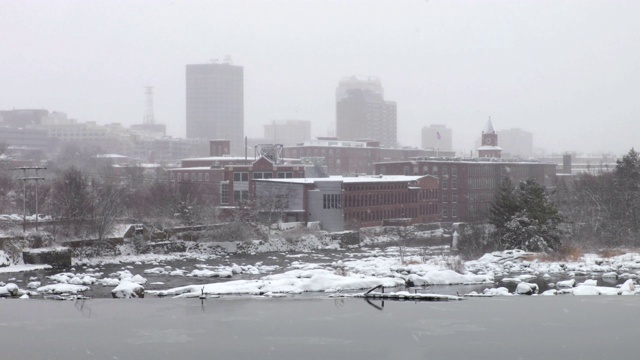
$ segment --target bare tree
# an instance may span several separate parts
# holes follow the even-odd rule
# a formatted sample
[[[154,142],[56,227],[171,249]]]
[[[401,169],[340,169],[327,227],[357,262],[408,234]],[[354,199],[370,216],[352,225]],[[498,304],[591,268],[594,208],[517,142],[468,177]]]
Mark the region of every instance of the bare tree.
[[[289,207],[290,203],[290,193],[284,188],[273,186],[269,186],[265,192],[256,197],[255,206],[258,213],[258,218],[271,229],[272,224],[281,222],[284,214]]]
[[[93,212],[91,218],[91,230],[97,237],[97,241],[104,241],[108,235],[112,232],[117,222],[117,219],[123,215],[125,209],[124,204],[124,193],[123,189],[115,185],[104,185],[96,190],[93,199]]]
[[[89,216],[92,212],[93,202],[89,179],[76,168],[72,166],[63,172],[53,183],[52,209],[56,215],[56,219],[61,225],[61,229],[64,236],[81,236],[86,235],[86,227]]]
[[[406,260],[407,251],[406,246],[407,241],[415,236],[414,228],[407,223],[405,224],[399,225],[395,227],[395,233],[397,237],[397,243],[399,251],[400,260],[403,265]]]

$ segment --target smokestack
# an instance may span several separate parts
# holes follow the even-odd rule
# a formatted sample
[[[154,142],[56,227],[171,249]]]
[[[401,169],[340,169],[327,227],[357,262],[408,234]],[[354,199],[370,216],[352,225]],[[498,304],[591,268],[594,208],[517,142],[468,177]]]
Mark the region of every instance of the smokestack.
[[[563,163],[562,172],[565,174],[571,174],[572,172],[572,158],[571,154],[564,154],[563,157]]]

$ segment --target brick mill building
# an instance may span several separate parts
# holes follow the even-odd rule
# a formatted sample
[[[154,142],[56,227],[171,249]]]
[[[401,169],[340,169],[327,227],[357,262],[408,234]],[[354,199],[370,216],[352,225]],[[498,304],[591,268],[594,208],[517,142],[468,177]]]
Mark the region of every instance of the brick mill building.
[[[206,157],[183,159],[180,168],[168,169],[168,180],[174,185],[188,183],[196,189],[197,196],[204,197],[215,205],[225,205],[234,206],[250,200],[253,191],[250,185],[252,179],[291,178],[305,178],[305,166],[296,159],[281,159],[279,155],[271,152],[263,153],[256,152],[254,157],[240,157],[224,156],[229,153],[230,145],[229,140],[211,140],[210,145],[210,152],[212,156]]]
[[[296,158],[311,164],[315,163],[321,164],[327,168],[327,175],[342,175],[373,174],[374,168],[374,163],[385,161],[391,161],[408,160],[413,157],[424,156],[454,156],[454,151],[444,151],[409,148],[386,148],[381,146],[379,141],[373,140],[343,141],[333,137],[322,137],[315,140],[311,140],[295,146],[288,146],[283,148],[283,156],[287,158]]]
[[[348,177],[273,179],[255,179],[256,204],[266,203],[259,211],[278,211],[277,216],[285,221],[318,222],[324,230],[335,231],[372,226],[381,226],[385,220],[404,219],[411,223],[426,223],[439,221],[440,208],[440,191],[437,177],[428,175],[422,176],[374,176]],[[278,210],[271,206],[273,199],[280,199]]]
[[[481,221],[486,219],[489,210],[494,200],[500,183],[505,176],[510,178],[516,184],[526,179],[532,179],[548,188],[554,186],[556,177],[556,164],[547,163],[502,160],[472,159],[439,159],[417,158],[409,161],[375,163],[376,174],[385,175],[431,175],[440,178],[441,212],[441,221]]]

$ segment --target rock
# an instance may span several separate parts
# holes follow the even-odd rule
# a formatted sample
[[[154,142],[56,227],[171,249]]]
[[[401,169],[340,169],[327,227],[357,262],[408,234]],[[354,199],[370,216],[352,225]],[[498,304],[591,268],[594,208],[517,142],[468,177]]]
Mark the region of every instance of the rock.
[[[139,275],[136,275],[126,280],[140,285],[144,285],[147,281],[147,279]]]
[[[567,288],[574,287],[576,283],[575,279],[569,279],[571,280],[559,281],[555,284],[559,288]]]
[[[517,287],[515,292],[516,294],[525,295],[532,295],[537,293],[538,292],[538,288],[537,284],[522,282],[517,285]]]
[[[232,274],[241,274],[242,272],[242,268],[238,265],[234,263],[233,265],[232,263],[231,270]]]
[[[631,279],[627,279],[629,280],[625,281],[620,288],[621,292],[625,295],[629,294],[633,294],[635,290],[635,284],[633,280]]]
[[[0,297],[14,297],[18,295],[19,293],[19,288],[16,284],[12,283],[9,283],[4,286],[0,287]]]
[[[23,259],[25,264],[48,264],[56,268],[63,268],[71,265],[71,249],[66,247],[54,247],[50,248],[45,248],[25,249],[23,252]]]
[[[599,292],[597,287],[591,286],[579,286],[574,289],[573,290],[573,295],[581,296],[590,295],[600,295],[600,292]]]
[[[415,274],[411,274],[406,278],[405,283],[405,287],[410,287],[425,286],[430,284],[423,278]]]
[[[39,281],[32,281],[34,282],[30,282],[27,284],[27,288],[31,289],[35,289],[41,286],[41,282]]]
[[[113,298],[144,298],[144,288],[142,285],[126,280],[121,280],[117,287],[112,290],[111,293]]]
[[[602,274],[602,277],[605,278],[617,278],[618,276],[619,275],[615,272],[609,272]]]
[[[582,283],[578,285],[580,286],[597,286],[597,280],[593,279],[589,279],[587,280],[586,280]]]
[[[500,287],[498,288],[490,288],[484,289],[483,293],[484,295],[499,296],[507,296],[511,295],[506,287]]]

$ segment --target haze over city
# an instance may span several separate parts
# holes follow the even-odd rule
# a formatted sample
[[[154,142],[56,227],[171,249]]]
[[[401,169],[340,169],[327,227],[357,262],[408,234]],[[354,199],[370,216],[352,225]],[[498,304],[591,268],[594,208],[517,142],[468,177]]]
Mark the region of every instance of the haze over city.
[[[231,56],[233,63],[244,67],[245,133],[250,137],[261,137],[264,124],[274,119],[300,119],[312,121],[312,136],[325,135],[335,128],[335,88],[342,77],[354,75],[376,76],[381,80],[386,99],[398,102],[398,141],[403,145],[420,146],[420,128],[432,123],[445,124],[454,131],[453,144],[455,151],[471,151],[489,115],[497,131],[517,126],[534,134],[534,147],[556,152],[570,151],[623,153],[634,146],[640,123],[640,104],[637,100],[640,75],[640,24],[637,20],[640,4],[632,1],[481,1],[200,1],[178,2],[163,1],[115,2],[76,1],[16,2],[3,1],[0,28],[4,39],[0,70],[0,109],[40,108],[64,112],[80,121],[131,124],[140,123],[145,112],[143,86],[155,86],[155,120],[166,124],[170,135],[185,136],[185,65]]]

